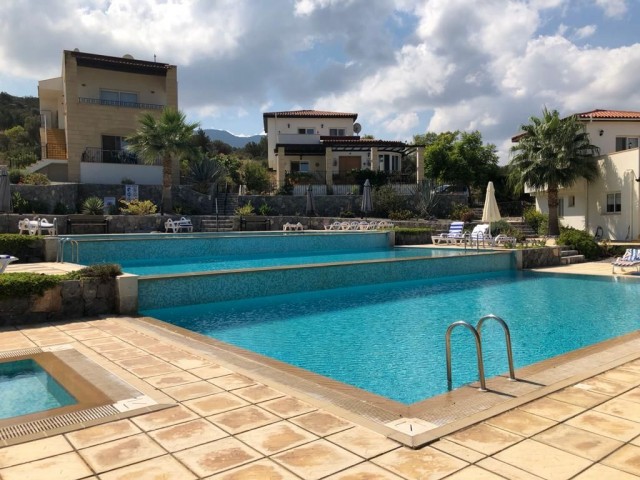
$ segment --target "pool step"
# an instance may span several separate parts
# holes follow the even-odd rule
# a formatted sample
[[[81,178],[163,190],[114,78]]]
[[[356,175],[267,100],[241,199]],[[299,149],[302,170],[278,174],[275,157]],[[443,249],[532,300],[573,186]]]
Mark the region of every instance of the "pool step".
[[[584,255],[579,254],[577,250],[568,249],[564,249],[559,253],[561,254],[560,259],[560,263],[564,265],[579,263],[584,263],[585,259],[584,260]]]
[[[211,219],[203,219],[201,222],[201,230],[204,232],[229,231],[233,231],[233,217],[219,217],[217,222],[215,218]]]

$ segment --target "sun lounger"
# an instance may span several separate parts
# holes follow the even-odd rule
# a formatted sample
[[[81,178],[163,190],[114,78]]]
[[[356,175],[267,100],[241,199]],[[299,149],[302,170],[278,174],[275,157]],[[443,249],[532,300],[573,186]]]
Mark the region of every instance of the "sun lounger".
[[[13,262],[18,260],[18,258],[10,255],[6,255],[2,254],[4,255],[0,255],[0,273],[3,273],[9,264]]]
[[[182,217],[178,220],[168,219],[165,223],[165,232],[179,233],[180,231],[193,232],[193,225],[190,219],[184,218],[186,217]]]
[[[381,220],[378,224],[376,228],[379,230],[382,229],[392,229],[394,228],[394,224],[391,222],[387,220]]]
[[[333,231],[340,230],[341,228],[341,223],[337,221],[334,222],[328,225],[324,225],[324,229],[327,230]]]
[[[515,245],[517,241],[517,239],[513,237],[508,237],[507,235],[503,234],[498,234],[497,236],[493,238],[492,243],[495,246],[505,246],[508,244]]]
[[[472,245],[475,241],[476,245],[480,245],[481,242],[484,247],[485,242],[489,244],[493,244],[493,238],[490,231],[490,224],[480,224],[475,226],[470,235],[470,238]]]
[[[304,230],[304,226],[299,222],[295,224],[293,224],[288,222],[283,225],[283,231],[300,231]]]
[[[460,221],[455,221],[450,224],[449,233],[443,233],[439,235],[432,236],[432,242],[435,244],[439,244],[443,243],[450,244],[454,244],[463,242],[464,238],[463,230],[464,226],[464,222]]]
[[[636,268],[636,271],[640,270],[640,249],[627,249],[624,255],[615,259],[612,263],[612,273],[616,274],[616,267],[620,268],[623,273],[625,268]]]
[[[44,232],[50,235],[57,235],[57,218],[54,218],[53,222],[49,222],[46,218],[39,218],[37,217],[32,220],[26,218],[18,221],[19,234],[26,233],[30,235],[40,235]]]

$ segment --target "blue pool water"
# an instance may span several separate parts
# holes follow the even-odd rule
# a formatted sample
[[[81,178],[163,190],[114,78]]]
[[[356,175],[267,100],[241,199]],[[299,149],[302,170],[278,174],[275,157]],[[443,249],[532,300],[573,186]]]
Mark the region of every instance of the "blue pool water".
[[[0,363],[0,419],[15,417],[75,404],[77,400],[71,395],[33,359],[26,359],[10,362]]]
[[[636,330],[640,325],[640,313],[634,308],[640,291],[640,283],[612,278],[545,274],[523,271],[502,270],[497,272],[370,285],[160,309],[147,309],[143,313],[235,345],[329,377],[406,404],[446,392],[445,331],[453,321],[465,320],[475,324],[481,316],[492,313],[505,319],[511,329],[515,364],[518,368]],[[471,335],[464,329],[455,329],[452,338],[454,387],[477,380],[475,349]],[[503,332],[495,323],[487,323],[483,329],[483,345],[486,373],[488,377],[508,371]]]
[[[464,249],[444,249],[406,248],[382,248],[354,250],[330,250],[310,252],[279,252],[254,254],[238,253],[234,255],[214,256],[193,256],[169,259],[165,258],[150,258],[120,261],[124,272],[140,275],[148,275],[229,270],[310,264],[352,262],[371,260],[408,258],[415,257],[425,258],[430,257],[458,256],[464,254]]]

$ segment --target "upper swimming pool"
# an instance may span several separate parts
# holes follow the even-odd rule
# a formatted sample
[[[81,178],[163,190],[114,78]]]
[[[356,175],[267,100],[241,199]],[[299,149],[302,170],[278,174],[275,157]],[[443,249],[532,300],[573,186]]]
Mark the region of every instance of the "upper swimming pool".
[[[445,353],[445,331],[452,322],[465,320],[475,325],[480,317],[492,313],[506,320],[511,330],[515,364],[518,368],[636,330],[640,316],[634,308],[623,308],[636,303],[640,285],[634,278],[619,282],[612,278],[546,274],[508,270],[472,275],[462,275],[325,290],[160,309],[145,309],[145,314],[406,404],[410,404],[447,391]],[[456,328],[452,336],[454,387],[477,380],[474,344],[468,331]],[[487,323],[483,330],[483,347],[487,377],[508,371],[503,333],[495,324]]]

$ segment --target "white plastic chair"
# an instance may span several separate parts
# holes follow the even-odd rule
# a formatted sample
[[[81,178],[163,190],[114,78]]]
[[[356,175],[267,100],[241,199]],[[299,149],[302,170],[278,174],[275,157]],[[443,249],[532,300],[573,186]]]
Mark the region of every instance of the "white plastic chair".
[[[18,258],[10,255],[0,255],[0,273],[3,273],[9,264],[13,262],[18,260]]]

